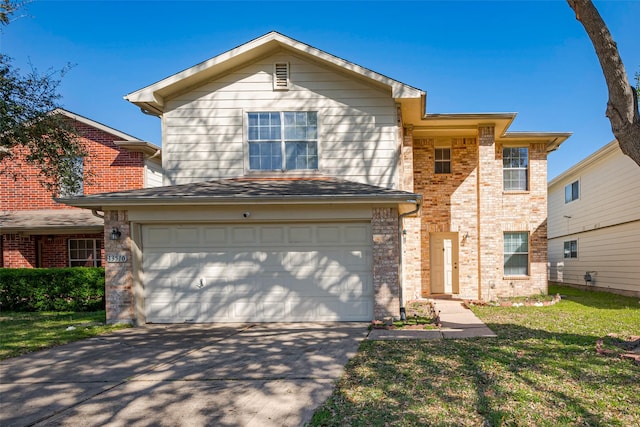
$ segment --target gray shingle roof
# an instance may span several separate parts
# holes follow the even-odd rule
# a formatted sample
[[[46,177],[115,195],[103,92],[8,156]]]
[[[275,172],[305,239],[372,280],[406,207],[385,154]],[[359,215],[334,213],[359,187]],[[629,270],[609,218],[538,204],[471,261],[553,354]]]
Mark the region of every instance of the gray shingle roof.
[[[49,209],[45,210],[4,211],[0,211],[0,231],[4,233],[15,232],[41,232],[52,233],[56,230],[60,232],[71,232],[82,231],[101,232],[103,228],[104,220],[93,215],[90,211],[78,209]]]
[[[344,180],[329,178],[289,178],[285,179],[235,178],[193,183],[188,184],[88,195],[70,199],[59,199],[64,203],[76,206],[86,207],[122,204],[177,204],[204,203],[208,204],[241,202],[264,202],[311,201],[355,201],[360,200],[404,202],[408,200],[418,200],[420,196],[413,193]]]

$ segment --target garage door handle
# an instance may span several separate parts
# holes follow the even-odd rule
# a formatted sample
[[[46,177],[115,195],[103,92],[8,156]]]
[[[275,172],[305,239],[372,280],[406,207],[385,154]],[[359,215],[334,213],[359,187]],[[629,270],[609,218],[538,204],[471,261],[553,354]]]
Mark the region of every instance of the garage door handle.
[[[205,284],[205,279],[203,278],[201,278],[199,279],[198,288],[200,288],[200,289],[204,287],[206,283]]]

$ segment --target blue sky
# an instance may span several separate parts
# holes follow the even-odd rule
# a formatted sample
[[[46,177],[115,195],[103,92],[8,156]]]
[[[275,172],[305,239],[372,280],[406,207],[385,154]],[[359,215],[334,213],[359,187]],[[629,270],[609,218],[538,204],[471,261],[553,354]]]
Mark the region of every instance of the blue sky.
[[[548,158],[550,179],[614,139],[605,112],[607,97],[606,86],[590,40],[565,1],[419,1],[397,2],[373,1],[252,2],[180,1],[111,1],[34,1],[21,11],[21,16],[1,30],[0,51],[14,58],[14,64],[26,72],[30,63],[42,72],[73,64],[60,86],[64,108],[158,145],[161,141],[159,119],[143,115],[136,107],[123,99],[124,95],[219,54],[273,30],[426,91],[428,113],[491,112],[518,112],[511,131],[547,131],[574,132],[573,136]],[[594,1],[618,45],[630,79],[640,70],[640,1]]]

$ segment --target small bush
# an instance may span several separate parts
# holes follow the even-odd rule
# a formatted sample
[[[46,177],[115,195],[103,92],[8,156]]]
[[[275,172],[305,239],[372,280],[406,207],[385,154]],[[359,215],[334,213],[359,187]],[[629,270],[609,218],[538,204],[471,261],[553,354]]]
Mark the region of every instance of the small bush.
[[[46,311],[95,311],[104,309],[105,274],[103,268],[93,268],[75,267],[73,268],[64,268],[12,269],[4,268],[0,269],[0,309],[10,311],[27,311],[31,312]]]

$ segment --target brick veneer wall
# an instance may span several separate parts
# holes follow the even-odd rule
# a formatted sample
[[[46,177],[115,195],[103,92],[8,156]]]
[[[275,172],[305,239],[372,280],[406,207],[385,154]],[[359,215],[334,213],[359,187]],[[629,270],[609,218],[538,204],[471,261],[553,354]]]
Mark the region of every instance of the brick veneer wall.
[[[37,257],[36,255],[38,240],[43,242],[41,254],[40,267],[47,268],[69,267],[69,262],[68,239],[94,239],[103,240],[103,233],[98,234],[78,234],[56,235],[37,235],[21,236],[17,234],[7,234],[0,236],[2,243],[2,251],[0,258],[1,261],[0,266],[4,266],[12,268],[33,268],[37,266]],[[104,265],[104,250],[101,246],[101,253],[102,265]]]
[[[134,303],[132,247],[130,228],[127,211],[105,211],[105,254],[122,255],[126,257],[126,262],[105,262],[105,290],[106,318],[108,323],[128,323],[132,324],[136,322]],[[110,240],[109,236],[113,228],[118,228],[122,237],[118,240]]]
[[[400,300],[399,285],[399,224],[398,211],[394,208],[374,208],[371,223],[373,239],[373,278],[374,300],[374,319],[381,319],[388,317],[399,317]]]
[[[74,123],[82,137],[82,141],[90,156],[85,158],[84,167],[86,180],[83,193],[88,194],[143,188],[144,184],[144,155],[139,152],[130,152],[115,145],[113,141],[120,140],[121,138],[79,122]],[[75,208],[56,203],[52,198],[52,194],[39,184],[39,173],[38,169],[25,163],[23,158],[17,156],[12,159],[12,168],[21,172],[22,178],[16,181],[5,173],[0,175],[0,210],[74,209]]]
[[[413,161],[414,165],[414,191],[423,195],[424,201],[421,219],[421,272],[423,297],[431,294],[430,272],[430,233],[443,232],[458,233],[459,253],[458,271],[460,296],[466,298],[494,299],[501,296],[528,295],[547,291],[546,270],[547,245],[546,234],[547,197],[546,188],[546,147],[544,143],[529,143],[529,191],[517,193],[503,193],[502,154],[502,144],[496,143],[493,125],[479,126],[477,138],[440,138],[414,139]],[[509,231],[525,231],[530,233],[530,275],[523,278],[504,277],[503,233]],[[434,147],[443,144],[451,144],[452,174],[434,174]]]

